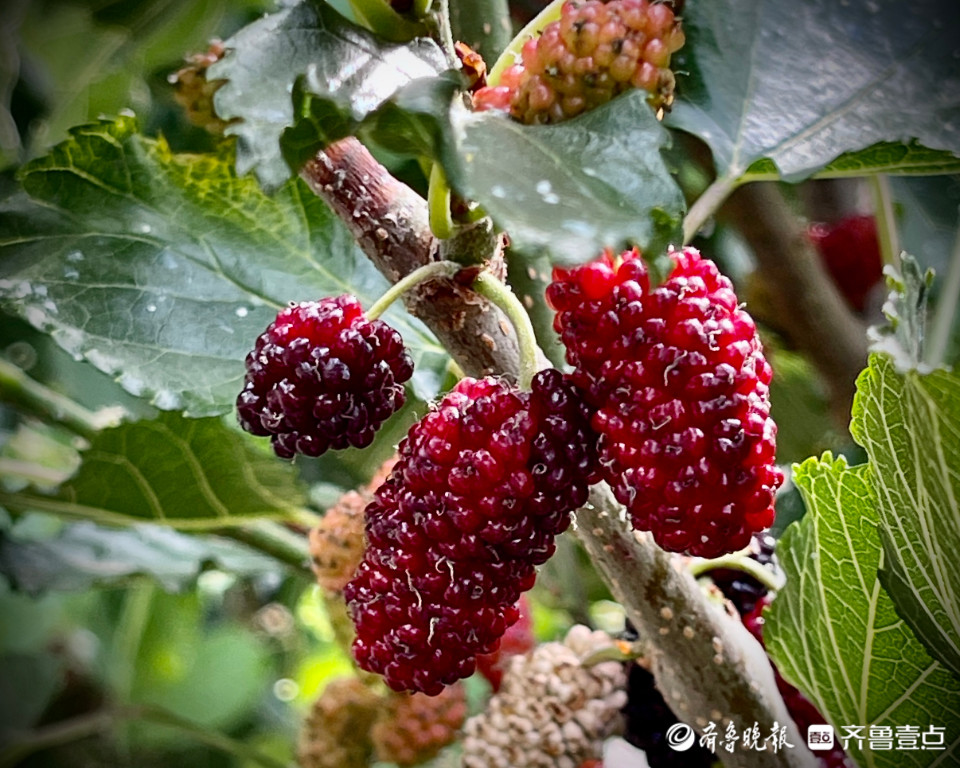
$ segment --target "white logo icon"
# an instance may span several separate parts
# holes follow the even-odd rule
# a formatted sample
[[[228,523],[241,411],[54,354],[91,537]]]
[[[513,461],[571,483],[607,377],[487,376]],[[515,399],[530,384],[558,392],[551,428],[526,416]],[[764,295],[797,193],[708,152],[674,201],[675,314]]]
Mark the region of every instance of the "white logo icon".
[[[834,730],[832,726],[827,724],[820,724],[816,725],[809,725],[807,733],[807,743],[810,750],[815,751],[825,751],[833,749],[834,745]]]
[[[679,722],[669,727],[665,734],[667,743],[671,749],[681,752],[689,750],[694,744],[696,737],[694,730],[689,725]]]

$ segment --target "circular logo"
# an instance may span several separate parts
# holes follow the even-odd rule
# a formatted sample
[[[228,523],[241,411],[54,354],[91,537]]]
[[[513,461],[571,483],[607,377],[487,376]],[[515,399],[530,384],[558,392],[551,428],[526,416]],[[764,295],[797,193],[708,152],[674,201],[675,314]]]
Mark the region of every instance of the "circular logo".
[[[688,725],[682,722],[678,722],[668,728],[665,735],[667,743],[671,749],[681,752],[689,750],[693,746],[696,739],[696,735],[693,729]]]

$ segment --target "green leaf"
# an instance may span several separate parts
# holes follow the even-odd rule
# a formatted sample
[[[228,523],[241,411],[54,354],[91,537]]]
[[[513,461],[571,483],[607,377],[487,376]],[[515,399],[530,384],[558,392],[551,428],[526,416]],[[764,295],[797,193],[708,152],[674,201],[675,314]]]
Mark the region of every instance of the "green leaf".
[[[231,129],[239,135],[238,161],[241,171],[255,165],[262,180],[273,185],[283,178],[274,156],[280,131],[283,156],[296,168],[319,149],[348,134],[359,134],[366,142],[399,154],[428,156],[443,163],[449,184],[462,198],[477,201],[518,246],[529,251],[546,248],[560,261],[581,262],[594,258],[602,248],[636,244],[655,262],[670,242],[679,242],[684,201],[660,154],[669,142],[669,134],[657,121],[642,93],[632,93],[559,126],[529,127],[492,113],[472,113],[463,105],[459,77],[451,73],[437,76],[444,65],[438,54],[408,47],[387,47],[334,14],[305,2],[243,31],[227,44],[238,50],[211,69],[210,77],[231,79],[215,96],[219,115],[244,118]],[[296,36],[307,36],[312,49]]]
[[[237,171],[243,175],[252,169],[266,189],[276,189],[293,174],[281,155],[279,140],[283,129],[295,123],[291,92],[299,76],[306,76],[315,92],[334,94],[351,105],[353,119],[360,120],[408,81],[440,73],[448,66],[439,47],[430,39],[418,39],[403,45],[388,44],[348,21],[320,0],[305,0],[245,27],[225,43],[231,52],[209,70],[208,78],[228,80],[214,95],[216,113],[225,120],[237,120],[226,132],[237,137]]]
[[[182,590],[193,585],[200,573],[210,567],[238,575],[251,576],[277,572],[277,561],[226,539],[188,535],[161,526],[137,524],[124,529],[107,528],[85,521],[65,525],[56,535],[40,539],[19,539],[6,535],[0,537],[0,568],[18,590],[35,595],[48,590],[67,591],[83,590],[96,586],[115,586],[139,575],[150,576],[167,591]]]
[[[632,91],[595,110],[555,126],[525,126],[494,113],[471,113],[456,101],[451,108],[452,135],[457,139],[458,162],[453,166],[446,157],[445,168],[452,186],[465,198],[477,200],[522,249],[546,248],[557,261],[579,263],[595,258],[603,247],[618,249],[627,242],[637,245],[652,261],[664,253],[668,244],[681,242],[680,226],[685,204],[680,190],[665,165],[660,152],[669,144],[669,134],[659,123],[641,91]]]
[[[211,627],[209,618],[205,617],[197,592],[181,595],[155,594],[150,601],[150,615],[137,655],[130,699],[134,703],[159,707],[184,719],[210,729],[226,729],[234,726],[255,707],[258,700],[267,692],[270,678],[275,672],[265,643],[257,635],[237,624],[221,624]],[[156,748],[157,742],[183,738],[174,731],[143,722],[135,728],[136,736]]]
[[[676,57],[675,68],[691,74],[679,80],[677,101],[668,124],[699,136],[711,147],[719,175],[735,181],[756,161],[768,157],[786,180],[796,181],[818,172],[846,152],[843,164],[863,174],[874,168],[891,173],[899,168],[892,155],[899,151],[909,173],[918,161],[927,172],[956,170],[960,137],[960,73],[954,54],[960,29],[956,12],[939,0],[920,0],[906,5],[892,2],[839,2],[824,0],[691,0],[683,10],[687,44]]]
[[[858,765],[871,768],[945,766],[960,758],[960,682],[931,657],[900,616],[877,578],[881,549],[869,465],[849,468],[843,458],[835,460],[828,452],[821,460],[809,459],[796,469],[794,477],[809,511],[800,522],[788,528],[778,545],[777,553],[788,579],[766,616],[765,639],[769,653],[786,679],[796,685],[837,729],[849,725],[893,727],[909,726],[945,728],[946,751],[866,751],[852,740],[847,749]]]
[[[844,153],[815,173],[817,178],[861,177],[871,174],[895,174],[899,177],[923,176],[960,173],[960,157],[941,151],[930,150],[913,141],[908,143],[880,142],[863,150]],[[749,181],[778,180],[782,177],[774,161],[764,158],[753,163],[738,180],[743,184]]]
[[[388,285],[331,211],[297,179],[267,198],[253,179],[236,177],[230,156],[173,155],[164,141],[137,136],[135,120],[123,118],[74,129],[71,139],[22,170],[24,190],[0,203],[0,306],[50,334],[66,351],[117,377],[124,388],[164,409],[184,409],[192,415],[205,416],[231,411],[244,375],[243,359],[278,309],[288,303],[351,292],[368,306]],[[422,325],[396,310],[386,316],[402,333],[415,358],[442,351]],[[429,371],[414,376],[421,397],[431,398]]]
[[[854,437],[867,451],[873,471],[871,477],[879,508],[880,535],[886,553],[881,578],[901,614],[934,657],[960,677],[960,570],[955,566],[960,544],[960,379],[954,372],[938,370],[923,375],[916,370],[899,373],[890,357],[873,355],[869,366],[860,377],[851,428]]]
[[[11,508],[44,511],[72,518],[85,518],[101,523],[120,525],[148,521],[185,529],[203,529],[244,523],[256,518],[284,518],[302,508],[305,496],[296,479],[294,467],[250,446],[253,441],[237,430],[229,429],[220,418],[188,419],[174,413],[164,413],[155,420],[134,422],[100,432],[83,455],[79,471],[63,485],[56,496],[26,495],[0,495],[0,503]]]

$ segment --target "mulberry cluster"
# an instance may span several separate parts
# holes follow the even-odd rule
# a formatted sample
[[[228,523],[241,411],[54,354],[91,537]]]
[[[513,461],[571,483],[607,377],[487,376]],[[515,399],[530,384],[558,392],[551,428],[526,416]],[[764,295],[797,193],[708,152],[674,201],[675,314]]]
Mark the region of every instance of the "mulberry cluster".
[[[402,768],[419,764],[433,758],[445,747],[454,742],[466,718],[467,704],[465,692],[462,685],[456,684],[444,689],[439,695],[431,697],[420,693],[391,695],[386,709],[371,731],[376,760],[395,763]]]
[[[298,761],[302,768],[366,768],[373,753],[373,745],[370,739],[369,732],[378,715],[382,700],[355,678],[343,678],[331,682],[315,702],[308,715],[301,731],[298,749]]]
[[[364,509],[372,500],[375,489],[384,481],[395,463],[395,458],[384,463],[367,486],[343,494],[334,506],[327,510],[323,518],[309,534],[309,544],[313,571],[320,586],[328,592],[340,592],[352,578],[363,557],[365,547],[364,526]]]
[[[508,108],[512,117],[527,124],[560,122],[601,105],[628,89],[638,88],[650,93],[649,101],[655,110],[672,104],[675,80],[669,67],[671,55],[683,46],[684,35],[671,7],[665,3],[646,0],[569,0],[562,7],[560,20],[547,24],[540,36],[529,40],[522,49],[522,62],[496,86],[478,91],[474,103],[476,109]]]
[[[346,295],[293,305],[281,311],[256,342],[255,349],[247,356],[245,385],[236,402],[241,426],[252,434],[271,437],[275,452],[282,458],[291,458],[298,453],[317,457],[330,448],[364,447],[370,444],[378,427],[405,403],[403,383],[411,377],[414,368],[398,331],[380,320],[368,321],[357,298]]]
[[[553,324],[565,344],[567,360],[575,369],[571,377],[595,411],[591,425],[599,433],[600,469],[639,531],[651,531],[662,548],[710,558],[747,547],[753,533],[769,526],[774,518],[773,497],[783,477],[774,462],[776,426],[769,414],[769,387],[772,371],[765,359],[753,320],[739,306],[730,281],[695,250],[671,251],[675,269],[664,283],[652,290],[647,270],[636,250],[624,252],[616,259],[608,252],[598,261],[570,270],[556,269],[546,297],[557,313]]]
[[[466,768],[578,768],[584,761],[601,759],[604,739],[622,730],[623,722],[620,710],[626,701],[626,676],[622,662],[606,661],[586,668],[580,661],[592,651],[611,644],[611,638],[604,633],[579,625],[572,628],[563,643],[544,643],[525,656],[514,656],[503,679],[501,690],[491,698],[485,711],[466,722],[462,765]]]
[[[552,555],[555,537],[570,524],[570,511],[585,503],[595,464],[587,411],[574,389],[556,369],[538,373],[528,393],[497,379],[465,379],[411,430],[399,447],[399,461],[366,510],[367,551],[355,577],[344,591],[357,631],[353,652],[361,668],[383,675],[390,688],[438,694],[443,686],[474,673],[477,655],[495,652],[503,632],[518,619],[517,600],[535,582],[535,567]]]

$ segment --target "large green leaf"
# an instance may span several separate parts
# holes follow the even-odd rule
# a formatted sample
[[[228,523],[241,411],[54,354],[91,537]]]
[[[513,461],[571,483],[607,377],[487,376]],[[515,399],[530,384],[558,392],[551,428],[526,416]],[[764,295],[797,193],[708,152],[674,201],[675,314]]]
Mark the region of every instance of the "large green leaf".
[[[61,530],[48,537],[19,538],[14,534],[0,534],[0,569],[18,590],[34,594],[49,590],[84,590],[94,586],[115,586],[140,575],[147,575],[169,591],[185,589],[195,584],[197,577],[208,567],[246,576],[276,573],[277,561],[229,540],[210,536],[187,535],[158,525],[140,524],[121,529],[110,528],[84,521],[64,525]]]
[[[65,350],[118,377],[124,388],[164,409],[184,409],[197,417],[230,411],[244,375],[243,358],[279,308],[296,301],[349,292],[368,305],[385,289],[387,283],[363,255],[344,226],[302,182],[293,179],[268,198],[252,178],[237,178],[230,157],[174,155],[164,143],[137,136],[135,120],[123,119],[74,129],[71,139],[22,170],[25,194],[19,193],[0,203],[0,305],[50,334]],[[387,316],[402,332],[416,359],[441,360],[440,349],[423,326],[398,311]],[[416,377],[422,398],[432,396],[429,377]]]
[[[130,698],[132,703],[158,707],[209,730],[235,728],[268,693],[276,669],[270,655],[270,649],[263,637],[238,623],[210,621],[197,591],[181,595],[153,593],[149,601],[149,614],[135,655],[128,660],[135,668],[118,668],[114,661],[114,674],[131,677]],[[137,724],[133,732],[135,740],[141,741],[140,754],[165,742],[182,742],[183,734],[146,723]]]
[[[881,544],[876,528],[878,521],[868,464],[848,469],[845,459],[835,459],[828,453],[820,460],[810,459],[795,470],[794,479],[803,494],[808,512],[801,521],[787,529],[777,550],[788,580],[769,610],[764,634],[769,652],[783,675],[800,689],[843,736],[843,725],[864,726],[945,728],[945,751],[872,751],[852,740],[846,747],[861,768],[948,766],[960,759],[960,681],[931,657],[898,613],[876,576],[881,562]]]
[[[657,121],[642,92],[634,91],[604,106],[556,126],[524,126],[495,113],[472,113],[455,101],[451,113],[453,134],[458,140],[458,165],[446,168],[454,186],[467,198],[477,200],[518,244],[529,249],[546,248],[556,260],[577,263],[593,259],[603,247],[618,248],[627,242],[637,244],[651,259],[662,255],[670,243],[680,244],[679,225],[686,204],[660,153],[669,144],[669,134]]]
[[[179,528],[202,529],[243,523],[259,517],[281,518],[294,514],[305,502],[293,466],[251,446],[251,440],[238,430],[231,429],[219,418],[189,419],[175,413],[164,413],[156,419],[136,422],[101,431],[83,453],[80,469],[53,497],[36,494],[0,495],[0,504],[16,509],[45,511],[71,518],[84,518],[107,524],[125,524],[148,521]]]
[[[291,93],[298,76],[306,76],[317,90],[343,95],[349,101],[355,119],[362,118],[407,81],[440,73],[447,65],[440,48],[429,39],[417,39],[405,45],[391,45],[349,22],[321,0],[305,0],[246,27],[225,43],[231,53],[209,70],[208,78],[228,80],[215,95],[215,109],[221,118],[236,121],[227,132],[238,137],[237,166],[241,174],[253,169],[266,189],[276,189],[293,173],[280,154],[280,132],[295,122]]]
[[[855,438],[867,451],[873,471],[871,477],[878,502],[881,538],[885,552],[883,582],[900,612],[935,657],[960,677],[960,568],[955,567],[960,545],[960,401],[960,376],[940,369],[923,375],[915,370],[899,373],[886,355],[874,355],[858,382],[858,392],[851,429]]]
[[[691,72],[679,81],[679,96],[669,123],[700,137],[711,147],[720,177],[738,180],[755,161],[768,157],[787,180],[798,180],[822,169],[845,152],[843,165],[860,175],[876,167],[886,172],[898,170],[888,142],[923,145],[902,153],[907,172],[919,161],[928,172],[957,172],[960,152],[960,71],[955,54],[960,18],[953,5],[936,0],[921,0],[905,4],[881,0],[866,2],[837,2],[833,0],[689,0],[683,13],[688,42],[677,58],[676,69]]]

